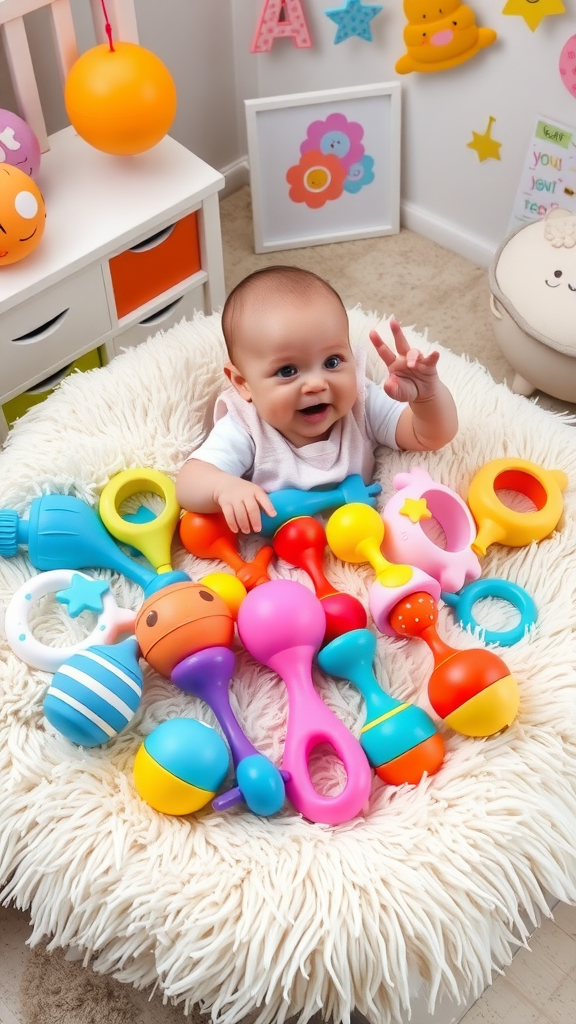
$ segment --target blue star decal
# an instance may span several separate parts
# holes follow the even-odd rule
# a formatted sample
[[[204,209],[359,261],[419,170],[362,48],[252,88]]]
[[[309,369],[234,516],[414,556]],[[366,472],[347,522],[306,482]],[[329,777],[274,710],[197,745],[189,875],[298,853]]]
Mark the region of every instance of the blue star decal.
[[[55,594],[56,599],[59,603],[68,605],[68,613],[70,617],[75,618],[84,610],[88,610],[100,615],[103,609],[102,595],[109,589],[109,584],[106,580],[87,579],[79,574],[73,574],[70,587],[66,590],[60,591]]]
[[[326,15],[339,26],[334,41],[335,45],[353,36],[357,36],[368,41],[372,41],[370,22],[383,8],[378,5],[363,5],[360,0],[346,0],[345,7],[325,10]]]

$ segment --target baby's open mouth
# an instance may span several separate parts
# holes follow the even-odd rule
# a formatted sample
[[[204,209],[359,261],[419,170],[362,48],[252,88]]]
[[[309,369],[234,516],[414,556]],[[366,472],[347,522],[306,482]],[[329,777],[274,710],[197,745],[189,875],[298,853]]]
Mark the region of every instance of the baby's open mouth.
[[[298,410],[306,417],[312,417],[324,413],[328,407],[328,403],[320,403],[315,405]]]

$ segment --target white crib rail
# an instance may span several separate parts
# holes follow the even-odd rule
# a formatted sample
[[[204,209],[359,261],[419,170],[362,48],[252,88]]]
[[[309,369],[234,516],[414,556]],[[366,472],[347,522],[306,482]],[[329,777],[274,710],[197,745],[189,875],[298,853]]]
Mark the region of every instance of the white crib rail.
[[[52,32],[62,87],[71,68],[78,56],[78,48],[70,0],[0,0],[0,27],[6,52],[8,65],[20,116],[28,123],[38,138],[42,152],[46,152],[50,147],[24,21],[25,15],[46,6],[50,8]],[[107,0],[106,7],[112,28],[113,38],[125,41],[138,42],[135,10],[133,0]],[[97,42],[106,42],[105,25],[101,0],[90,0],[91,13]]]

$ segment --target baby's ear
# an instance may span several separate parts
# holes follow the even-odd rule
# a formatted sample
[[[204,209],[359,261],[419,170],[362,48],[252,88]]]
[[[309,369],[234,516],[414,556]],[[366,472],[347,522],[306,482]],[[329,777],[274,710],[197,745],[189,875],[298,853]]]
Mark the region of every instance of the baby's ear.
[[[243,399],[248,402],[252,401],[250,390],[245,379],[235,365],[229,362],[224,365],[224,372],[230,381],[232,385]]]

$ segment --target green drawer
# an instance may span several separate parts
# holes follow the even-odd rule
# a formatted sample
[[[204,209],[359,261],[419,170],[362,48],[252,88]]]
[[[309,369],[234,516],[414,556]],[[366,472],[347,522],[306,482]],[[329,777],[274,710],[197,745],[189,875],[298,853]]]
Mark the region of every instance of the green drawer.
[[[95,349],[80,357],[67,367],[65,367],[53,375],[2,405],[2,411],[9,427],[31,407],[43,401],[52,393],[62,380],[76,370],[84,371],[102,366],[99,349]]]

